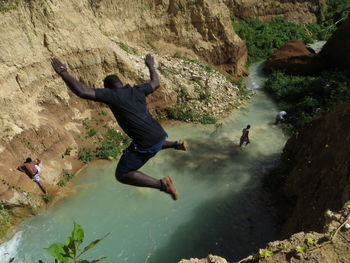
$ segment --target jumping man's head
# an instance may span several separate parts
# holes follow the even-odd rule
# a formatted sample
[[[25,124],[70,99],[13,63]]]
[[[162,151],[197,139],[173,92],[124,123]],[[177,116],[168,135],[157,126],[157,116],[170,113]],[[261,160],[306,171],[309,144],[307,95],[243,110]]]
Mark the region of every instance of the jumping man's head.
[[[112,74],[113,75],[108,75],[104,80],[104,87],[107,88],[111,89],[118,88],[122,87],[123,85],[121,81],[116,75]]]
[[[26,158],[25,163],[31,163],[32,162],[32,158],[31,157],[27,157],[29,158]]]
[[[248,129],[252,126],[249,125],[247,125],[247,129]]]

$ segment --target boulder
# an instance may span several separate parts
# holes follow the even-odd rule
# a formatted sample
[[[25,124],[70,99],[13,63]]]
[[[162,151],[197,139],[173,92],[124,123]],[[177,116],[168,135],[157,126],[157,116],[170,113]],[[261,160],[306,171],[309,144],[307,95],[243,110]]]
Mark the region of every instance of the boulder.
[[[293,40],[286,43],[271,55],[266,62],[263,69],[265,73],[269,74],[275,70],[280,70],[284,71],[289,74],[296,75],[318,75],[324,69],[326,65],[324,61],[321,57],[317,56],[315,52],[304,45],[301,41],[297,40]]]

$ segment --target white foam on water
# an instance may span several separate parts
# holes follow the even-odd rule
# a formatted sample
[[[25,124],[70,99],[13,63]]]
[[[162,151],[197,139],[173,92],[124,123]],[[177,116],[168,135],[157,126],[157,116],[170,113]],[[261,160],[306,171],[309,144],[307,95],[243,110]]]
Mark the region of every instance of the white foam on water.
[[[6,242],[0,245],[0,263],[8,263],[11,258],[15,258],[16,254],[22,239],[22,235],[23,233],[22,231],[18,231],[13,237],[13,238]]]
[[[249,67],[249,74],[244,80],[248,89],[251,90],[258,89],[262,88],[264,83],[267,78],[263,71],[264,62],[260,62],[252,65]]]

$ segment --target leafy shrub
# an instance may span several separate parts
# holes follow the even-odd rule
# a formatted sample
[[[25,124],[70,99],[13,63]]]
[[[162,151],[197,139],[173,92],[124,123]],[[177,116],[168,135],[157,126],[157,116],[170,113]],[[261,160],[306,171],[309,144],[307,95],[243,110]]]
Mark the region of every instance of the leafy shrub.
[[[65,151],[64,154],[64,155],[68,155],[68,157],[73,149],[71,146],[68,146]]]
[[[113,129],[109,129],[104,135],[103,133],[103,139],[100,144],[100,147],[97,148],[95,153],[96,157],[103,159],[107,159],[110,157],[116,157],[121,153],[123,145],[129,143],[130,139],[125,135],[124,134]]]
[[[296,132],[302,128],[313,119],[314,115],[320,111],[325,112],[327,111],[337,104],[346,100],[350,99],[350,80],[349,73],[333,71],[329,71],[324,73],[320,78],[313,77],[291,76],[281,72],[273,72],[269,77],[264,86],[267,91],[272,94],[277,101],[277,104],[280,109],[288,112],[286,120],[286,129],[290,132]]]
[[[62,187],[64,187],[66,183],[65,182],[65,181],[61,179],[61,181],[60,179],[57,183],[57,186]]]
[[[90,137],[94,136],[97,132],[97,129],[92,127],[88,129],[87,133],[89,137]]]
[[[104,236],[103,237],[92,242],[82,249],[80,247],[84,240],[84,231],[82,227],[78,224],[74,222],[73,230],[71,234],[64,243],[55,243],[45,249],[55,258],[55,262],[67,263],[71,261],[74,263],[94,263],[102,260],[107,257],[102,257],[98,259],[90,260],[84,260],[80,257],[96,245],[102,240],[109,235],[109,233]]]
[[[196,115],[191,108],[185,107],[181,107],[183,108],[167,108],[165,109],[167,117],[170,119],[185,121],[193,121],[197,119],[197,117]]]
[[[91,161],[95,156],[95,154],[94,153],[90,151],[85,148],[81,149],[78,153],[78,156],[79,160],[84,161],[82,162],[87,163]]]
[[[54,196],[46,194],[43,194],[42,197],[45,203],[48,203],[52,201],[54,197]]]
[[[64,170],[63,172],[63,176],[65,177],[67,181],[71,180],[74,176],[74,174]]]
[[[246,43],[248,50],[248,65],[264,59],[273,53],[278,48],[288,41],[298,39],[306,43],[313,42],[313,38],[305,29],[302,25],[300,25],[280,19],[274,19],[271,21],[264,21],[254,18],[250,18],[240,19],[233,17],[232,20],[234,30]]]
[[[106,116],[107,114],[107,112],[103,110],[100,110],[98,113],[98,115]]]
[[[201,123],[204,124],[215,124],[217,121],[217,119],[211,116],[203,116],[200,120]]]

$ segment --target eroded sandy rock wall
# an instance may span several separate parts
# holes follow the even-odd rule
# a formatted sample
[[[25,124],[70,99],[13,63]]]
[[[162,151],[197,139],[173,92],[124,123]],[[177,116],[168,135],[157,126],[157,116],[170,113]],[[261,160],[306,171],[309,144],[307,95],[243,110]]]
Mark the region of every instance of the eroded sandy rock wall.
[[[308,0],[304,1],[292,0],[270,0],[266,1],[252,0],[225,0],[225,2],[230,8],[232,15],[239,17],[257,17],[263,20],[270,20],[279,17],[296,23],[303,22],[313,22],[317,21],[317,15],[319,12],[321,7],[325,2],[325,0]]]
[[[56,184],[59,173],[73,165],[60,157],[66,147],[77,143],[76,138],[82,130],[82,120],[99,110],[101,105],[80,100],[67,89],[61,79],[54,74],[48,58],[55,56],[66,62],[71,73],[83,80],[91,87],[101,87],[103,76],[113,72],[119,74],[124,82],[134,83],[147,80],[148,72],[141,61],[134,59],[121,47],[121,42],[136,49],[141,53],[153,52],[159,61],[164,54],[173,55],[178,49],[194,56],[233,74],[245,73],[246,49],[244,44],[234,32],[231,25],[229,9],[219,0],[209,0],[189,1],[179,0],[159,1],[71,0],[33,0],[20,1],[17,8],[1,14],[0,21],[0,142],[0,179],[4,180],[0,185],[0,198],[14,205],[20,205],[32,202],[25,193],[30,192],[38,192],[37,186],[15,169],[26,156],[41,157],[46,183]],[[162,107],[176,103],[175,84],[165,80],[162,75],[162,88],[150,98],[151,107]]]

